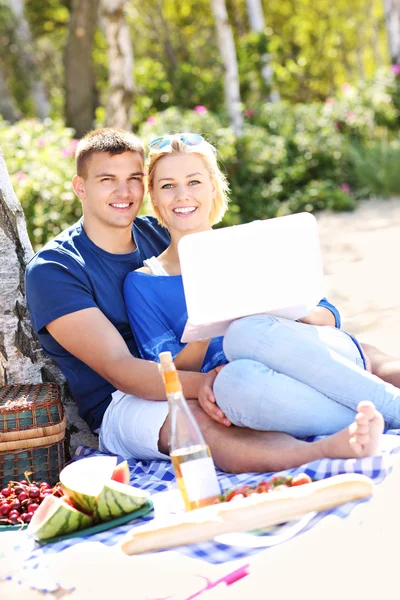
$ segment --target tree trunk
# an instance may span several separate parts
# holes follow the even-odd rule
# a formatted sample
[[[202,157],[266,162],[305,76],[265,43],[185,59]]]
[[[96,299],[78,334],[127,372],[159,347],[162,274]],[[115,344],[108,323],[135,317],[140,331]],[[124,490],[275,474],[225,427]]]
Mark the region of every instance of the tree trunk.
[[[72,0],[71,12],[65,56],[65,91],[66,95],[65,106],[66,125],[74,129],[77,137],[81,137],[93,127],[95,114],[95,83],[92,65],[92,44],[97,22],[99,0]]]
[[[250,27],[251,32],[260,33],[265,31],[266,27],[262,4],[261,0],[246,0],[247,4],[247,9]],[[269,100],[272,102],[278,102],[280,99],[279,93],[273,88],[274,83],[273,80],[274,73],[271,63],[271,57],[269,54],[265,54],[261,57],[262,65],[261,74],[270,91]]]
[[[97,441],[77,414],[77,408],[70,396],[63,377],[55,364],[45,356],[32,328],[26,304],[25,293],[25,269],[28,261],[34,255],[28,235],[23,210],[13,190],[2,153],[0,148],[0,386],[27,383],[39,383],[43,381],[53,381],[59,383],[63,390],[63,398],[66,409],[68,429],[67,433],[68,449],[73,452],[78,444],[96,445]]]
[[[131,130],[131,118],[134,95],[134,77],[133,73],[134,61],[132,43],[128,26],[125,19],[124,8],[127,0],[102,0],[102,14],[106,39],[108,46],[109,80],[109,90],[106,115],[106,121],[107,125],[127,130]]]
[[[16,18],[17,23],[16,32],[19,48],[19,52],[23,61],[24,71],[27,75],[29,81],[31,94],[34,104],[37,116],[41,119],[45,119],[49,114],[49,106],[46,91],[39,74],[37,66],[34,59],[35,53],[33,47],[32,37],[29,25],[24,15],[24,8],[22,0],[8,0],[8,3]]]
[[[384,0],[384,6],[385,20],[387,32],[390,56],[392,64],[400,64],[400,0]]]
[[[243,116],[241,106],[238,66],[232,30],[229,23],[225,0],[212,0],[212,7],[216,24],[219,49],[224,67],[225,91],[225,100],[232,127],[237,137],[241,137],[243,126]]]
[[[10,93],[7,83],[6,75],[0,65],[0,114],[3,118],[11,123],[13,123],[17,121],[19,117],[18,111],[14,103],[14,101]]]

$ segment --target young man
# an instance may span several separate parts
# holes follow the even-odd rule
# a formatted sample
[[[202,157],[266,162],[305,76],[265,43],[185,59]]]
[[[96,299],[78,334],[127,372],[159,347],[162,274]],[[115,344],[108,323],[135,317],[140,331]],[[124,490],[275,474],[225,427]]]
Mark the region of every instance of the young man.
[[[57,362],[67,381],[82,416],[93,431],[100,431],[100,447],[107,451],[129,457],[148,459],[166,457],[168,450],[168,423],[164,389],[157,364],[139,359],[123,302],[122,286],[126,275],[141,266],[146,258],[159,255],[169,244],[168,233],[151,217],[137,217],[144,196],[144,149],[139,140],[128,132],[107,128],[91,132],[79,142],[76,154],[77,175],[73,179],[73,189],[82,202],[83,218],[46,245],[29,263],[26,274],[27,302],[34,328],[46,353]],[[217,466],[228,471],[273,471],[296,466],[317,458],[356,455],[348,430],[310,444],[280,433],[254,431],[249,429],[232,427],[215,403],[211,387],[217,374],[215,370],[208,374],[180,372],[185,397],[191,399],[190,404],[209,444]],[[363,417],[364,427],[356,427],[356,438],[362,454],[371,452],[369,441],[376,413],[366,411]],[[333,324],[334,317],[328,309],[318,307],[315,316],[318,324]],[[164,416],[156,416],[152,408],[160,401],[165,402]],[[313,315],[306,320],[313,322]]]

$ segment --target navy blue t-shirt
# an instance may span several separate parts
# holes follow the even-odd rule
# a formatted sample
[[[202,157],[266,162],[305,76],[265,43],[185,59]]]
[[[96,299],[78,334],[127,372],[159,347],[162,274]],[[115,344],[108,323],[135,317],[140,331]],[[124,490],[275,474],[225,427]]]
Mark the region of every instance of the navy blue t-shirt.
[[[56,361],[67,381],[78,408],[79,413],[93,431],[99,428],[105,411],[111,400],[111,394],[117,389],[84,363],[65,350],[46,330],[46,325],[55,319],[80,310],[93,307],[98,307],[117,329],[124,339],[132,355],[140,356],[131,330],[123,298],[123,283],[127,274],[143,265],[143,260],[159,254],[169,245],[170,239],[167,230],[159,225],[154,217],[138,217],[134,222],[132,230],[137,249],[131,253],[121,255],[108,253],[97,246],[89,239],[84,230],[82,220],[61,233],[36,254],[28,264],[26,272],[26,289],[27,303],[34,329],[46,354]]]

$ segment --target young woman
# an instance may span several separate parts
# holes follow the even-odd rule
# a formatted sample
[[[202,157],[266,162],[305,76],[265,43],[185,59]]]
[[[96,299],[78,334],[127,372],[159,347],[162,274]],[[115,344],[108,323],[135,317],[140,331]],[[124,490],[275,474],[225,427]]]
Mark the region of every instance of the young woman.
[[[233,322],[224,337],[183,345],[180,340],[187,317],[177,246],[183,235],[208,230],[221,219],[227,207],[228,185],[218,166],[215,149],[198,134],[179,134],[158,138],[151,143],[148,170],[148,186],[155,213],[160,222],[169,229],[171,244],[161,255],[144,262],[145,267],[127,275],[124,291],[130,323],[142,357],[156,361],[160,351],[171,350],[178,368],[207,371],[223,365],[215,380],[214,390],[218,405],[225,414],[228,423],[263,431],[283,431],[298,437],[332,434],[348,427],[355,419],[359,402],[365,399],[372,400],[391,428],[400,426],[400,391],[367,372],[362,351],[357,341],[340,329],[321,325],[335,325],[339,318],[336,310],[324,299],[315,312],[300,323],[264,315],[243,318]],[[383,425],[382,418],[370,403],[364,403],[358,417],[365,425],[368,420],[368,435],[373,444],[363,448],[362,453],[373,454]],[[348,456],[349,440],[345,433],[343,440],[342,456]],[[361,451],[354,447],[354,457]]]

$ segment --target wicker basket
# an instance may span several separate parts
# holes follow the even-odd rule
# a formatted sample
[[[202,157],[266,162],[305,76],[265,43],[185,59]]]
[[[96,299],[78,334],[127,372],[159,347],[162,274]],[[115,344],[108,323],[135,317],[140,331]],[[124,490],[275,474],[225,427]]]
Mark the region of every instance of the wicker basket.
[[[46,481],[51,484],[55,484],[58,480],[60,471],[63,467],[65,461],[64,444],[66,421],[61,399],[60,387],[53,383],[45,383],[30,385],[13,385],[0,388],[0,483],[2,487],[12,480],[24,479],[27,471],[31,473],[31,480]]]

